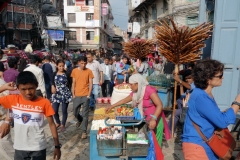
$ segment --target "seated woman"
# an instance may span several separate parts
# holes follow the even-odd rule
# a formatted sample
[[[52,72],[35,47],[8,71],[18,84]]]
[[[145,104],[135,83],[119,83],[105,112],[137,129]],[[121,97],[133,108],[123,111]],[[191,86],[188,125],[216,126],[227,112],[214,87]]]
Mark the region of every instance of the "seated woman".
[[[130,95],[109,107],[105,109],[107,113],[108,112],[113,109],[113,108],[132,101],[134,107],[138,107],[141,117],[146,117],[146,121],[149,122],[149,128],[153,130],[158,126],[158,123],[162,116],[162,120],[161,122],[163,127],[163,122],[164,124],[165,137],[166,139],[170,138],[170,133],[166,122],[164,113],[162,111],[162,103],[157,93],[157,90],[151,86],[149,84],[143,76],[139,74],[134,74],[129,78],[129,82],[131,86],[132,92]],[[158,133],[158,128],[157,129],[156,133],[157,131]],[[161,131],[163,130],[159,131],[159,132],[163,132]]]
[[[236,115],[239,109],[240,101],[240,95],[237,96],[234,102],[229,109],[224,112],[220,111],[214,98],[212,93],[212,89],[222,85],[224,65],[218,61],[214,60],[204,60],[199,62],[196,65],[193,70],[193,77],[194,83],[196,87],[192,92],[189,99],[188,104],[188,110],[185,121],[184,126],[182,138],[183,145],[182,143],[184,158],[186,160],[217,160],[218,158],[216,154],[212,150],[204,141],[198,133],[193,124],[193,122],[197,124],[201,131],[206,137],[208,140],[214,134],[214,130],[219,128],[222,129],[226,128],[230,124],[234,124],[236,119]]]

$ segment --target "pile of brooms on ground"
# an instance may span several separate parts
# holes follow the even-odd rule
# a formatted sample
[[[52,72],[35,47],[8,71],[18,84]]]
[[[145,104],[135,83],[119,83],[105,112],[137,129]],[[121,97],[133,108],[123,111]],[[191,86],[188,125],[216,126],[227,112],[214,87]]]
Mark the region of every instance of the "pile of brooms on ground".
[[[206,46],[204,41],[210,37],[212,30],[213,26],[209,23],[204,23],[194,28],[191,28],[187,26],[181,27],[176,26],[173,20],[170,18],[171,25],[165,21],[161,22],[159,20],[159,25],[155,27],[156,31],[155,34],[156,40],[150,40],[136,39],[136,40],[123,43],[124,51],[128,55],[133,58],[141,58],[145,57],[151,53],[152,53],[153,46],[154,42],[158,44],[158,49],[161,55],[162,55],[169,61],[175,64],[175,73],[178,73],[178,68],[179,64],[189,63],[190,62],[194,62],[200,59],[201,53],[201,49]],[[174,100],[172,122],[173,124],[174,122],[176,104],[177,83],[175,80],[174,89]],[[172,135],[173,137],[173,125],[172,123]]]

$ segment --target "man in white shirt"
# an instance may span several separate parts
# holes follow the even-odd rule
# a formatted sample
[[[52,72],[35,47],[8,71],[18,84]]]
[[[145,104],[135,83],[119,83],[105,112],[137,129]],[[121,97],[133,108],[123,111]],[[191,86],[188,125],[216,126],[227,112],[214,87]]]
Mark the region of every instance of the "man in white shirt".
[[[92,93],[90,98],[90,102],[89,105],[91,110],[94,110],[95,106],[96,100],[100,95],[100,87],[98,86],[101,86],[103,82],[103,71],[101,66],[99,62],[93,59],[94,58],[94,54],[92,53],[87,53],[86,55],[88,63],[87,64],[86,68],[90,69],[92,71],[94,76],[93,81]]]
[[[28,58],[30,58],[30,63],[32,64],[27,65],[27,66],[24,70],[24,71],[28,71],[32,72],[35,76],[38,82],[38,86],[36,91],[36,95],[43,97],[46,97],[46,93],[45,86],[44,77],[42,69],[38,67],[39,62],[41,62],[41,59],[36,55],[32,55]]]
[[[108,95],[111,96],[112,92],[111,86],[112,76],[113,72],[112,65],[109,64],[110,58],[111,57],[105,57],[104,61],[105,62],[101,64],[101,66],[103,70],[104,79],[103,83],[101,87],[102,89],[102,93],[103,97],[107,97]]]

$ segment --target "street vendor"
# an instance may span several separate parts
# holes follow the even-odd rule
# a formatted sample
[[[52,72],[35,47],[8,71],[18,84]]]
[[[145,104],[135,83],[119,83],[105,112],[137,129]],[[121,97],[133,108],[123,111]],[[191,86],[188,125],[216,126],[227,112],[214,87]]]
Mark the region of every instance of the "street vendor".
[[[132,75],[129,79],[130,87],[131,85],[132,92],[130,95],[114,104],[107,108],[106,109],[106,113],[107,113],[113,109],[113,108],[132,101],[133,105],[133,106],[138,107],[140,113],[142,117],[146,117],[146,121],[150,122],[149,123],[149,128],[151,129],[155,129],[160,118],[163,106],[161,101],[157,93],[157,90],[151,86],[149,84],[145,78],[141,75],[137,73],[137,74]]]

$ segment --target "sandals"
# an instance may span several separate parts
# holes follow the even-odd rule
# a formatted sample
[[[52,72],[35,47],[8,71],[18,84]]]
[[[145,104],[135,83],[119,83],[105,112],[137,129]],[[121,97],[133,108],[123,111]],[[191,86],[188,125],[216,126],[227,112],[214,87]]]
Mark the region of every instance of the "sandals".
[[[87,133],[83,132],[85,133],[82,133],[81,138],[82,139],[86,139],[87,137]]]
[[[61,125],[59,124],[55,124],[56,126],[57,131]]]

